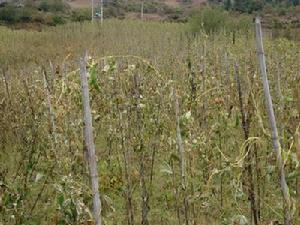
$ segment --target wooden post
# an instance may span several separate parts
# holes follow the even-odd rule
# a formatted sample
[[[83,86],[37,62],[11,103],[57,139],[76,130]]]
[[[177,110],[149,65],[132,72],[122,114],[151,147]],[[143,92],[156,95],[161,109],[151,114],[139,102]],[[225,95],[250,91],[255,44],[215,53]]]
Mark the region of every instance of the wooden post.
[[[277,166],[279,170],[280,184],[284,202],[284,225],[292,225],[292,220],[290,210],[290,200],[289,189],[287,185],[285,176],[284,163],[282,159],[281,150],[281,146],[279,141],[277,128],[276,125],[276,121],[273,108],[271,95],[270,94],[269,85],[267,75],[266,66],[266,62],[264,53],[262,35],[260,18],[256,18],[255,21],[256,35],[256,39],[257,51],[260,67],[262,78],[265,97],[266,106],[268,113],[269,121],[272,132],[272,136],[274,151],[276,155],[277,161]]]
[[[80,73],[82,92],[83,111],[84,127],[84,134],[85,146],[87,151],[88,159],[88,163],[90,172],[90,176],[92,188],[93,198],[93,211],[95,223],[97,225],[102,225],[101,218],[101,204],[99,192],[98,187],[98,178],[97,165],[95,151],[95,147],[93,138],[92,125],[92,117],[90,105],[89,100],[89,90],[88,86],[86,66],[87,62],[87,54],[80,59]]]

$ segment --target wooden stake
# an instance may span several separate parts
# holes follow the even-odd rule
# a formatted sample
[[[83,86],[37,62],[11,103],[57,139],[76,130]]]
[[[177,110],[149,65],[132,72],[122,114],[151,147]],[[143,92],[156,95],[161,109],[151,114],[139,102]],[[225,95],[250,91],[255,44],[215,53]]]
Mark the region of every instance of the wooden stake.
[[[276,125],[276,121],[273,108],[272,99],[270,93],[266,67],[266,62],[264,53],[262,36],[261,25],[260,19],[257,17],[255,21],[256,34],[256,38],[257,52],[259,61],[262,78],[265,97],[267,112],[268,110],[269,122],[271,127],[274,150],[277,160],[277,166],[279,170],[280,184],[284,202],[284,225],[292,225],[292,220],[290,210],[290,200],[289,189],[287,185],[285,176],[284,163],[282,159],[281,150],[281,146],[279,141],[277,128]]]
[[[189,225],[189,218],[188,211],[189,205],[188,207],[187,192],[187,188],[186,171],[186,167],[185,152],[183,140],[181,135],[180,118],[180,111],[178,99],[177,94],[175,89],[173,89],[173,94],[175,106],[176,126],[176,141],[180,159],[180,165],[181,183],[181,187],[183,192],[184,198],[184,202],[183,200],[184,205],[185,225]]]
[[[89,99],[89,92],[86,67],[87,63],[87,53],[85,56],[80,59],[80,73],[82,92],[83,111],[84,127],[84,134],[85,146],[87,150],[89,170],[90,170],[90,176],[92,188],[93,198],[93,212],[96,225],[102,225],[101,218],[101,204],[98,185],[98,178],[97,165],[95,151],[95,147],[93,138],[92,125],[92,117]]]
[[[48,107],[49,114],[51,125],[51,132],[53,137],[54,145],[55,147],[57,143],[56,128],[55,121],[55,117],[51,103],[51,98],[49,90],[49,87],[47,79],[47,74],[45,68],[42,69],[44,84],[44,90],[46,98],[47,107]]]

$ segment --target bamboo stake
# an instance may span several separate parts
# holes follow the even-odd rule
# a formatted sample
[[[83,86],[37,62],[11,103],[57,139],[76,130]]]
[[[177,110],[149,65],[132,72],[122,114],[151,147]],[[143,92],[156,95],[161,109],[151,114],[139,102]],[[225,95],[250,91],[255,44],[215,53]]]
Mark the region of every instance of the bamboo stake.
[[[140,76],[136,73],[133,78],[134,86],[134,94],[135,102],[136,114],[137,132],[138,130],[137,136],[139,143],[137,147],[138,152],[139,150],[140,170],[140,175],[141,195],[142,201],[141,205],[142,209],[142,219],[141,224],[144,225],[149,225],[148,217],[149,209],[150,211],[149,202],[149,195],[146,184],[145,157],[145,147],[143,139],[141,135],[142,133],[143,121],[143,117],[140,105],[141,88],[140,87]]]
[[[46,77],[47,75],[45,70],[44,68],[42,69],[44,84],[44,90],[46,97],[46,101],[49,113],[51,125],[51,131],[53,138],[54,142],[54,146],[56,146],[57,142],[56,132],[55,117],[51,103],[51,97],[50,95],[48,82]]]
[[[47,74],[45,68],[42,68],[42,71],[44,83],[44,90],[46,98],[46,101],[49,113],[51,125],[51,132],[53,139],[52,146],[52,150],[54,150],[57,144],[56,132],[55,117],[52,107],[51,102],[51,98],[49,90],[49,87],[47,79]],[[38,201],[40,201],[43,193],[44,192],[49,181],[49,177],[52,176],[54,168],[55,168],[56,164],[55,162],[47,171],[47,172],[44,183],[43,183],[42,187],[37,196],[30,211],[30,215],[31,217],[37,205]]]
[[[173,89],[173,94],[175,106],[176,126],[176,141],[179,154],[180,158],[180,167],[181,183],[181,187],[183,192],[184,198],[184,209],[185,221],[185,225],[189,225],[188,205],[187,196],[187,189],[186,170],[186,165],[185,152],[183,140],[181,135],[180,120],[180,112],[178,99],[177,94],[175,89]]]
[[[86,68],[87,62],[87,54],[80,59],[80,73],[82,92],[83,111],[84,127],[84,134],[85,146],[87,150],[88,158],[88,163],[90,172],[90,176],[92,188],[93,198],[93,212],[96,225],[102,225],[101,218],[101,204],[98,185],[98,178],[97,165],[95,151],[95,147],[93,138],[92,127],[92,117],[90,105],[89,100],[89,93]]]
[[[180,123],[179,112],[179,105],[176,91],[174,90],[173,89],[173,93],[175,104],[176,122],[176,137],[177,145],[180,156],[181,177],[181,181],[182,189],[185,190],[186,188],[186,167],[185,156],[185,152],[182,138],[181,133]]]
[[[264,53],[262,36],[261,23],[259,18],[257,17],[255,20],[256,35],[256,39],[257,51],[260,67],[262,78],[265,97],[267,112],[268,110],[269,121],[271,128],[272,132],[272,136],[274,151],[276,155],[277,161],[277,166],[279,170],[280,184],[283,197],[284,205],[284,225],[292,225],[292,220],[290,210],[290,200],[289,189],[287,185],[285,176],[284,163],[282,159],[281,150],[281,146],[279,141],[277,128],[276,125],[276,121],[273,108],[272,99],[270,93],[268,80],[267,75],[266,66],[266,62]]]
[[[126,200],[127,220],[127,224],[130,225],[134,225],[135,223],[133,206],[132,187],[132,182],[130,173],[130,169],[131,163],[128,149],[126,143],[126,139],[125,130],[128,129],[128,124],[124,125],[122,113],[120,109],[118,109],[119,111],[119,122],[120,132],[122,136],[121,139],[121,146],[123,154],[124,162],[124,173],[126,184]]]

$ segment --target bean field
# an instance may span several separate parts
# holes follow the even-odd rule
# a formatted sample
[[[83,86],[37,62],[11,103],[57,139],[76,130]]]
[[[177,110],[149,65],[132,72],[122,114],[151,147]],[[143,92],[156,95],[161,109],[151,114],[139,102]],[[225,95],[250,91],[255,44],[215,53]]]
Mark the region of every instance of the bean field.
[[[273,39],[263,32],[263,37],[268,77],[276,120],[290,202],[286,205],[283,200],[267,111],[255,40],[255,28],[243,33],[232,33],[224,31],[208,34],[201,32],[191,35],[187,24],[150,22],[123,20],[107,20],[102,26],[97,23],[75,23],[46,29],[42,32],[10,30],[0,26],[0,220],[0,224],[60,224],[94,224],[93,213],[93,192],[91,188],[87,153],[84,138],[83,105],[80,74],[85,71],[88,77],[89,99],[91,110],[101,205],[102,224],[113,225],[129,224],[160,225],[232,224],[236,225],[255,224],[278,224],[284,220],[284,213],[288,208],[295,224],[300,224],[300,172],[299,168],[300,152],[300,42],[283,39]]]

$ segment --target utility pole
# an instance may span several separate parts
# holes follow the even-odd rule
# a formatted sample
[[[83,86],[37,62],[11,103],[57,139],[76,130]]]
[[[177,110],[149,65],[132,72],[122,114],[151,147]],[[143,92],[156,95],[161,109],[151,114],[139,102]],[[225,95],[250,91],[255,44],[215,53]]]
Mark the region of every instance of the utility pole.
[[[144,0],[141,0],[141,20],[143,20],[144,16]]]
[[[94,0],[91,0],[92,8],[92,18],[91,19],[93,23],[94,20]]]
[[[100,17],[101,25],[103,24],[103,0],[100,0],[100,13],[101,13]]]

